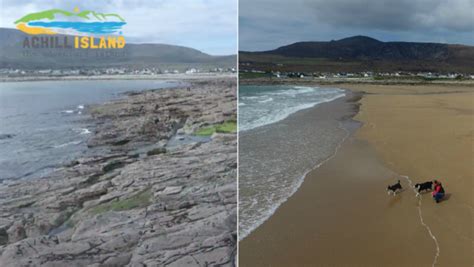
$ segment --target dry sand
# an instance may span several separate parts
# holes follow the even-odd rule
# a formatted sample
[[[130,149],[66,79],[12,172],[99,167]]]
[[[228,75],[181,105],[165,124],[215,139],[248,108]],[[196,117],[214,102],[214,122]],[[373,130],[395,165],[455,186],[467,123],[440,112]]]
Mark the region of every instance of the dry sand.
[[[340,87],[368,92],[361,101],[361,109],[356,119],[365,123],[354,136],[345,142],[334,158],[308,175],[300,189],[278,209],[275,214],[240,243],[240,266],[433,266],[473,266],[473,185],[474,89],[464,86],[414,86],[352,85],[340,85]],[[417,199],[407,180],[397,174],[408,176],[414,183],[435,178],[443,182],[447,191],[447,199],[439,204],[435,204],[428,193]],[[385,187],[399,178],[406,189],[395,197],[386,195]]]

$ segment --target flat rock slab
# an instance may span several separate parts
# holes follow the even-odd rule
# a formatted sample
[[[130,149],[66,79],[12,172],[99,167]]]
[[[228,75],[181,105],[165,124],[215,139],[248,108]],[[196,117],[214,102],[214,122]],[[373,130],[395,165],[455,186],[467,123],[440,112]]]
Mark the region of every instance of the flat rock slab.
[[[183,189],[183,187],[181,186],[171,186],[167,187],[162,191],[157,194],[164,195],[169,195],[176,194],[180,193]]]
[[[93,107],[90,112],[97,123],[97,129],[88,142],[88,146],[103,146],[97,154],[88,158],[75,159],[74,163],[58,169],[43,179],[17,181],[0,186],[0,266],[136,266],[235,265],[237,200],[236,195],[237,141],[236,134],[215,137],[204,143],[178,145],[171,150],[148,157],[135,157],[133,152],[158,143],[164,147],[178,132],[192,132],[204,126],[236,119],[236,79],[215,79],[193,82],[190,92],[184,88],[166,89],[140,92],[121,99]]]

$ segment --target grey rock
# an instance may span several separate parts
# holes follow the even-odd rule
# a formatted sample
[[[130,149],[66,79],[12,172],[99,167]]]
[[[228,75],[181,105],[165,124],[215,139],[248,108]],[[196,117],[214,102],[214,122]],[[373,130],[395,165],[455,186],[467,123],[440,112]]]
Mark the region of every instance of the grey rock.
[[[25,238],[26,236],[26,232],[24,226],[24,225],[21,221],[17,221],[7,230],[8,238],[9,243],[13,243],[17,241],[19,241]]]
[[[155,155],[162,154],[167,152],[166,148],[160,147],[159,148],[155,148],[147,152],[147,155],[150,156]]]
[[[129,157],[139,151],[149,151],[153,148],[164,147],[173,136],[184,133],[189,134],[202,126],[236,119],[236,80],[195,81],[190,91],[184,89],[167,89],[136,93],[116,101],[92,107],[90,112],[97,123],[97,128],[87,145],[104,147],[101,154],[85,158],[80,158],[41,179],[16,181],[2,184],[0,188],[0,266],[164,266],[209,265],[234,266],[236,251],[236,214],[237,208],[236,189],[237,145],[236,134],[216,134],[207,142],[180,145],[164,153],[158,153],[148,157]]]
[[[167,186],[163,191],[158,193],[158,195],[168,195],[177,194],[181,192],[183,188],[182,186]]]

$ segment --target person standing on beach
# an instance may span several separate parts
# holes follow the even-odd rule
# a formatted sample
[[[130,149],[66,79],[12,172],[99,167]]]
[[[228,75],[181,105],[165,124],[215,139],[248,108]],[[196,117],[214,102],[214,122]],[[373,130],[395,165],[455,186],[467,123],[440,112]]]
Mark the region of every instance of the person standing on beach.
[[[445,193],[444,188],[443,188],[441,183],[436,180],[434,180],[435,188],[433,192],[432,193],[434,200],[435,198],[436,203],[440,203],[438,202],[443,198]]]

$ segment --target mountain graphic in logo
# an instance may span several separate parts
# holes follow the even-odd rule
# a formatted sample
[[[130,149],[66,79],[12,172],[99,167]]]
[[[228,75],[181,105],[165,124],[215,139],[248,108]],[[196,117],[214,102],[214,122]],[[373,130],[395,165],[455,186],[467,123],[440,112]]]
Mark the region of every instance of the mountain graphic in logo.
[[[113,34],[121,31],[121,28],[127,23],[120,15],[112,13],[106,14],[88,10],[84,11],[81,11],[76,7],[73,12],[60,9],[53,9],[35,13],[28,14],[14,22],[17,28],[25,33],[34,35],[39,34],[63,34],[86,35],[96,35]]]

